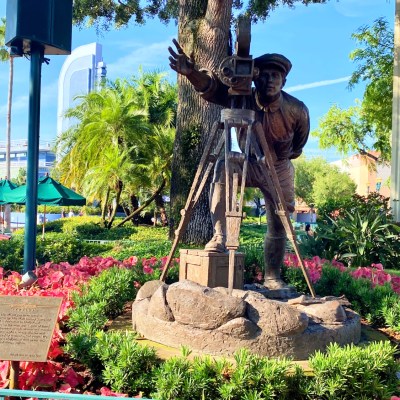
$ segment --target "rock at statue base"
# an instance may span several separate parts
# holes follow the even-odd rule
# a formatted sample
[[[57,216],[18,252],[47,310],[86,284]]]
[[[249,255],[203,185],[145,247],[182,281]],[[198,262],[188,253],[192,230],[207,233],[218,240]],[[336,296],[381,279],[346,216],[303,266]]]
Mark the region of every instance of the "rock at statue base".
[[[260,284],[254,283],[252,284],[244,284],[244,290],[248,290],[253,291],[260,293],[265,297],[269,299],[284,300],[291,299],[295,298],[299,296],[298,292],[296,291],[294,287],[289,285],[279,289],[272,290]]]
[[[226,288],[211,288],[186,280],[169,285],[153,281],[145,283],[139,291],[132,307],[132,316],[133,328],[147,339],[169,346],[179,348],[184,345],[198,351],[213,355],[231,356],[241,348],[247,348],[250,352],[260,355],[272,357],[290,357],[296,360],[307,359],[310,354],[317,350],[324,351],[328,343],[335,342],[341,345],[359,342],[361,328],[360,317],[346,306],[340,298],[318,299],[301,296],[285,302],[266,298],[262,292],[234,289],[231,296]]]

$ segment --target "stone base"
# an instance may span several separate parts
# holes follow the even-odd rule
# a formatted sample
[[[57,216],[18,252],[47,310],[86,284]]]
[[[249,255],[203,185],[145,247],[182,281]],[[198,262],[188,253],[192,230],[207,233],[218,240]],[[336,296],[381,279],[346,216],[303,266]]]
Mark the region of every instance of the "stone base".
[[[228,287],[229,257],[228,253],[209,252],[204,250],[180,249],[179,281],[188,280],[198,283],[198,284],[212,288],[217,287]],[[235,266],[234,289],[243,289],[244,279],[244,253],[235,253]]]
[[[260,284],[254,283],[252,284],[244,284],[244,290],[249,291],[253,291],[261,294],[265,297],[269,299],[282,300],[286,300],[295,298],[299,296],[299,294],[293,286],[289,285],[283,288],[279,289],[271,290]]]
[[[188,281],[183,281],[168,285],[160,281],[149,281],[141,288],[132,307],[132,315],[133,329],[148,339],[169,346],[179,348],[184,345],[194,350],[213,355],[231,356],[242,347],[255,354],[271,357],[289,357],[295,360],[304,360],[317,350],[324,351],[327,345],[333,342],[343,345],[359,342],[361,329],[360,317],[347,307],[346,301],[340,298],[328,298],[316,299],[303,296],[285,302],[267,299],[259,293],[234,289],[231,296],[226,288],[210,288]]]

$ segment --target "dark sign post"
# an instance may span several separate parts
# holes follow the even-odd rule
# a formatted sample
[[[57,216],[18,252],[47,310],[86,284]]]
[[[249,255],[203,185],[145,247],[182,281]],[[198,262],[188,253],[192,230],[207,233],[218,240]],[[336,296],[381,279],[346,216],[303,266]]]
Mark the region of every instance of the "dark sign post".
[[[66,55],[71,53],[72,18],[72,0],[30,0],[7,0],[6,25],[6,45],[10,47],[10,57],[26,55],[30,57],[31,66],[30,71],[29,116],[28,148],[27,155],[27,184],[25,220],[24,273],[35,269],[36,251],[36,228],[39,142],[40,127],[41,67],[43,62],[48,60],[43,55]]]

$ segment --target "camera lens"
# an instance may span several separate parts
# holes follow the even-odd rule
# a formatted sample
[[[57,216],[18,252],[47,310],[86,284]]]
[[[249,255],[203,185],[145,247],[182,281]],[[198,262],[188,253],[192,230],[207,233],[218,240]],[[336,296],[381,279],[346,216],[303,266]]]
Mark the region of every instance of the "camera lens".
[[[222,70],[223,75],[227,77],[229,77],[233,75],[233,72],[231,68],[226,67],[225,66]]]

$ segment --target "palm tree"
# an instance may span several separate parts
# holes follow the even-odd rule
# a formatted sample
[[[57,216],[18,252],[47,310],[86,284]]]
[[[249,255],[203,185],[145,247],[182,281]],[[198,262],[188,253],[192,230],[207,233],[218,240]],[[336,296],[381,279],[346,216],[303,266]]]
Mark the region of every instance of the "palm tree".
[[[89,199],[102,199],[102,207],[103,223],[106,228],[111,228],[113,222],[115,218],[117,210],[117,205],[119,205],[123,187],[123,182],[127,180],[131,167],[129,151],[121,151],[116,147],[109,147],[103,150],[102,165],[96,165],[88,170],[83,183],[85,188],[85,193]],[[106,210],[110,193],[115,193],[115,207],[113,207],[107,221],[106,220]]]
[[[11,179],[11,167],[10,163],[11,141],[11,115],[12,105],[13,83],[14,66],[13,59],[10,55],[5,45],[5,41],[6,19],[1,17],[0,34],[0,61],[3,62],[9,61],[9,84],[7,106],[7,115],[6,138],[6,175],[8,179]],[[6,229],[10,229],[11,220],[10,211],[11,210],[9,205],[5,205],[5,223]]]
[[[77,120],[78,124],[62,134],[59,140],[60,147],[64,156],[57,167],[60,174],[60,178],[64,183],[81,191],[90,198],[96,197],[102,199],[103,217],[104,226],[111,227],[120,199],[123,186],[123,180],[127,179],[127,162],[141,156],[136,144],[140,138],[145,138],[150,129],[147,122],[147,113],[138,107],[138,103],[131,86],[125,81],[117,81],[118,90],[108,87],[104,87],[97,92],[92,92],[77,99],[82,100],[78,106],[68,111],[66,115]],[[111,201],[113,205],[111,215],[106,222],[106,211]]]
[[[104,226],[111,228],[118,207],[122,199],[138,197],[139,192],[148,199],[141,204],[149,204],[168,184],[173,140],[170,132],[176,109],[176,91],[172,90],[173,86],[164,83],[161,75],[154,73],[152,74],[142,74],[138,79],[126,80],[117,80],[103,87],[97,92],[93,92],[79,98],[80,104],[65,114],[78,121],[77,125],[62,134],[58,142],[63,156],[57,167],[62,182],[79,190],[89,198],[102,200],[102,213]],[[107,221],[106,214],[110,207],[111,211]],[[133,218],[130,213],[124,222]],[[155,121],[160,121],[161,125],[156,125]]]
[[[171,171],[175,133],[175,129],[171,126],[156,126],[153,127],[153,134],[148,138],[143,161],[132,166],[132,171],[136,179],[131,180],[131,184],[127,189],[130,196],[132,192],[140,190],[142,196],[145,200],[140,208],[134,210],[122,221],[116,226],[120,226],[131,220],[137,215],[153,201],[155,202],[156,209],[160,214],[162,225],[166,226],[168,222],[164,201],[162,194],[169,186],[171,175]]]

